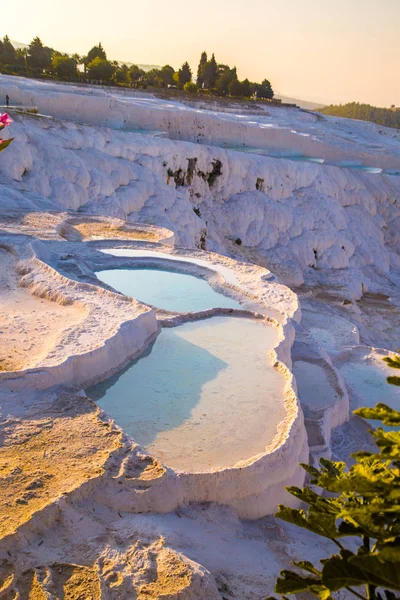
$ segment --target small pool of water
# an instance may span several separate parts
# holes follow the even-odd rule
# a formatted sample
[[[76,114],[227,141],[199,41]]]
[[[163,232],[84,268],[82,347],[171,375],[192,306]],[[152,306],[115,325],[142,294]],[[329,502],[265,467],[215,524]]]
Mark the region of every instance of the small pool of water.
[[[296,361],[293,365],[293,374],[295,375],[298,388],[300,401],[313,409],[325,408],[338,402],[340,398],[332,383],[328,379],[326,372],[321,366],[303,361]]]
[[[229,267],[219,264],[212,263],[209,261],[192,257],[187,257],[179,255],[147,250],[143,250],[132,248],[112,248],[110,249],[100,249],[100,252],[114,256],[121,257],[148,258],[157,258],[198,265],[217,272],[222,275],[225,281],[231,285],[238,286],[239,282],[233,270]]]
[[[298,162],[307,162],[323,164],[325,160],[322,158],[314,157],[310,157],[305,155],[292,153],[288,152],[284,152],[280,153],[275,150],[271,150],[264,148],[255,147],[242,145],[227,145],[223,148],[234,150],[240,152],[251,154],[257,154],[273,158],[290,160]]]
[[[336,166],[347,169],[363,171],[364,172],[375,174],[381,174],[383,171],[383,169],[378,167],[366,166],[365,165],[340,163]]]
[[[97,402],[130,436],[150,453],[172,468],[195,472],[217,467],[228,467],[265,451],[277,432],[278,425],[286,415],[283,398],[284,378],[272,365],[267,353],[275,344],[277,330],[273,327],[247,319],[231,317],[217,317],[168,329],[163,329],[153,345],[122,372],[87,390],[88,396]]]
[[[168,132],[164,131],[156,130],[149,130],[137,128],[123,128],[117,130],[121,132],[132,133],[136,133],[142,135],[153,137],[168,137]]]
[[[137,268],[133,269],[124,269],[104,270],[96,273],[98,279],[124,294],[135,298],[140,301],[162,309],[177,312],[197,312],[212,308],[227,308],[242,309],[240,303],[226,296],[215,291],[206,280],[187,274],[151,268]]]
[[[343,376],[350,395],[351,404],[350,407],[351,411],[357,408],[364,407],[373,407],[378,403],[383,403],[396,410],[400,410],[400,388],[387,383],[386,378],[391,375],[396,374],[394,369],[392,369],[385,364],[379,356],[369,356],[358,362],[349,361],[340,367],[340,371]],[[380,421],[368,420],[375,427],[381,427],[385,430],[400,429],[384,425]]]
[[[347,362],[340,367],[340,371],[345,379],[346,384],[353,392],[352,397],[357,399],[357,406],[351,406],[353,410],[362,406],[374,407],[379,401],[397,410],[400,410],[400,388],[387,383],[386,378],[391,375],[396,374],[394,369],[390,369],[382,360],[382,364],[377,360],[364,360],[360,362]]]

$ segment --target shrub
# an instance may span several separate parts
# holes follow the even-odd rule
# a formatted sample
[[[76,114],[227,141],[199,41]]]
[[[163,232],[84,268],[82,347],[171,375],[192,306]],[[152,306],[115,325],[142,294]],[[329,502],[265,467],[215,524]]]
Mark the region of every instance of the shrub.
[[[306,487],[302,489],[291,487],[287,488],[290,493],[308,506],[308,510],[292,509],[281,505],[276,517],[329,539],[338,547],[338,553],[320,561],[322,566],[316,567],[308,561],[293,562],[297,571],[283,570],[274,590],[284,598],[286,594],[299,594],[308,592],[322,600],[330,600],[335,592],[344,589],[359,598],[367,600],[394,600],[397,596],[392,592],[400,590],[400,431],[378,428],[372,432],[377,448],[376,452],[360,451],[353,455],[355,463],[347,469],[345,462],[336,462],[320,459],[320,469],[309,465],[301,465],[311,477],[310,483],[316,488]],[[400,426],[400,412],[379,403],[375,408],[362,408],[355,411],[356,415],[369,419],[379,420],[386,426]],[[347,537],[355,538],[358,543],[357,551],[350,550],[344,542]],[[393,359],[385,359],[390,366],[400,369],[400,356]],[[400,384],[400,378],[388,378],[389,383]],[[365,589],[365,594],[360,593],[361,586]]]
[[[197,92],[197,86],[194,82],[190,81],[184,84],[184,91],[190,94],[196,94]]]

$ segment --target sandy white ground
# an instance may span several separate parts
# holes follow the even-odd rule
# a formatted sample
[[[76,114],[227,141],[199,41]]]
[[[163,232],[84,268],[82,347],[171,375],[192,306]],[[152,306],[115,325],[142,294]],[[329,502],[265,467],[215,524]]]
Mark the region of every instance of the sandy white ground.
[[[324,455],[346,459],[350,452],[369,445],[366,423],[349,417],[349,410],[371,387],[364,370],[353,381],[342,366],[349,360],[357,369],[372,364],[378,375],[379,400],[392,400],[382,380],[379,357],[399,347],[399,267],[400,177],[241,153],[220,146],[245,144],[322,156],[329,162],[356,162],[395,172],[399,168],[400,144],[398,133],[369,124],[328,118],[322,121],[313,114],[281,108],[259,117],[202,110],[145,96],[120,97],[109,93],[0,77],[0,94],[6,87],[13,101],[39,105],[40,111],[63,120],[16,115],[10,133],[17,138],[0,159],[0,242],[15,254],[0,250],[1,275],[11,281],[14,298],[26,298],[26,314],[21,316],[31,329],[19,330],[21,371],[0,373],[1,446],[2,466],[0,481],[3,520],[0,544],[1,574],[4,590],[61,597],[73,590],[89,598],[196,598],[261,599],[271,592],[277,572],[295,558],[316,561],[333,548],[268,517],[249,521],[238,518],[263,516],[281,500],[285,483],[302,483],[296,463]],[[248,300],[247,308],[275,321],[281,335],[274,359],[287,378],[287,417],[273,451],[235,471],[178,475],[144,452],[78,391],[80,387],[115,372],[157,336],[160,325],[177,324],[183,316],[161,314],[98,285],[94,270],[128,265],[137,260],[180,260],[182,269],[192,269],[216,286],[240,287]],[[47,338],[31,335],[35,324],[28,313],[37,304],[52,307],[40,321]],[[168,131],[171,140],[118,130],[139,126]],[[102,248],[147,253],[147,257],[114,256],[98,251]],[[321,387],[321,401],[316,403],[306,379],[311,372]],[[291,374],[292,360],[298,364],[300,410]],[[0,309],[7,321],[16,308],[3,300]]]
[[[80,306],[64,306],[33,296],[28,290],[18,287],[19,276],[16,271],[17,258],[11,253],[4,249],[0,249],[0,263],[2,268],[0,275],[0,327],[1,331],[0,342],[0,371],[12,371],[32,367],[40,363],[49,353],[53,347],[62,342],[62,335],[69,327],[77,327],[85,315],[85,309]]]

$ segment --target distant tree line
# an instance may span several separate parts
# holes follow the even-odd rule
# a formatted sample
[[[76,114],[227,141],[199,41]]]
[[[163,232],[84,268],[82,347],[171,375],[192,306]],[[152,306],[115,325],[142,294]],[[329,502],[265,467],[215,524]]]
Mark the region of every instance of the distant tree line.
[[[395,128],[400,128],[400,108],[396,109],[394,105],[389,108],[380,108],[367,104],[362,104],[353,102],[342,105],[330,105],[319,110],[321,113],[334,116],[343,117],[372,122],[383,126]]]
[[[206,52],[202,53],[198,67],[196,82],[193,81],[193,73],[187,61],[176,71],[171,65],[166,65],[159,69],[155,68],[146,71],[135,65],[109,60],[101,43],[91,48],[85,56],[65,54],[44,45],[39,37],[35,37],[27,48],[15,48],[7,35],[0,42],[0,72],[40,78],[48,78],[69,81],[77,81],[143,88],[151,87],[158,88],[175,88],[194,94],[198,92],[237,98],[245,98],[272,99],[274,95],[270,82],[266,79],[260,83],[251,82],[247,79],[239,81],[235,67],[217,63],[214,54],[208,59]]]

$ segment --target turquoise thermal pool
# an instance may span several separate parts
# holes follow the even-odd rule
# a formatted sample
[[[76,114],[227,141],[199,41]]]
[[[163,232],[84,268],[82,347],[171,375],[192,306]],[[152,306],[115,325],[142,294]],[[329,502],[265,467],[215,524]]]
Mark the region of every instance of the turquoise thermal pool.
[[[327,407],[340,401],[339,395],[332,384],[328,379],[327,373],[321,366],[303,361],[296,361],[293,365],[293,373],[296,378],[300,401],[314,410]]]
[[[190,323],[174,328],[163,329],[154,343],[136,360],[123,371],[87,390],[89,397],[96,401],[119,426],[150,453],[167,465],[178,470],[197,472],[219,467],[229,467],[262,453],[273,440],[278,426],[286,416],[284,400],[284,376],[273,367],[268,353],[274,346],[278,332],[273,326],[243,318],[227,317],[217,317]]]
[[[242,309],[240,303],[226,296],[215,291],[206,280],[187,274],[151,268],[136,268],[132,269],[124,269],[104,270],[96,273],[98,279],[124,294],[135,298],[140,301],[162,309],[177,312],[197,312],[213,308],[225,308]]]
[[[340,367],[340,371],[343,376],[348,387],[353,390],[354,394],[359,400],[359,405],[352,407],[354,409],[362,406],[373,407],[379,402],[383,402],[394,409],[399,410],[400,402],[400,389],[387,383],[386,378],[391,375],[395,374],[382,360],[364,359],[363,361],[357,362],[347,362]]]

